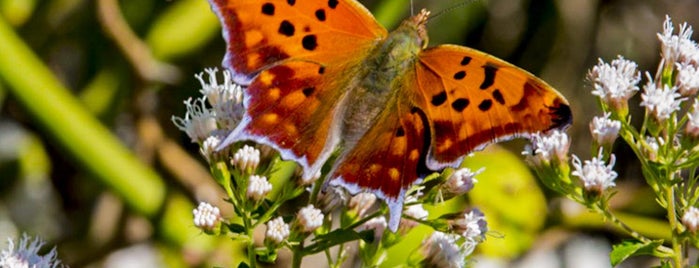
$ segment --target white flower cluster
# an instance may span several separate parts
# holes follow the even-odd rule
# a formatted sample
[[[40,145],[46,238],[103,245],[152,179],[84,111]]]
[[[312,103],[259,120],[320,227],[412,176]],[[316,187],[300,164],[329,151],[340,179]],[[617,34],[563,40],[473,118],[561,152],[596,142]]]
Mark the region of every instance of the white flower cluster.
[[[297,222],[303,232],[312,232],[323,224],[324,216],[321,210],[317,209],[313,205],[309,205],[299,210],[297,214]]]
[[[193,210],[194,222],[195,226],[203,230],[209,231],[213,230],[222,219],[219,208],[212,205],[206,202],[200,202],[197,208]]]
[[[603,193],[608,188],[615,186],[615,181],[617,174],[613,169],[615,162],[615,156],[611,154],[608,166],[604,161],[601,147],[598,156],[589,160],[585,160],[583,165],[577,156],[573,155],[573,165],[575,169],[571,174],[580,178],[584,185],[584,187],[588,192],[599,193]]]
[[[280,244],[289,237],[290,233],[290,229],[289,225],[285,223],[281,216],[271,220],[267,223],[266,238],[270,241],[276,244]]]
[[[194,76],[200,81],[202,97],[193,100],[190,98],[184,102],[187,111],[184,118],[172,116],[172,121],[178,128],[186,133],[193,142],[202,143],[210,136],[219,134],[223,134],[233,129],[240,121],[243,115],[242,96],[242,88],[238,85],[233,83],[228,71],[223,72],[224,79],[223,83],[219,83],[216,76],[219,69],[213,68],[204,70],[208,76],[208,82],[204,77],[204,73],[200,73]]]
[[[56,249],[54,248],[42,255],[38,253],[44,245],[44,242],[38,238],[31,239],[28,235],[24,234],[16,247],[13,240],[8,238],[8,248],[0,252],[0,267],[15,268],[52,268],[65,267],[57,257]]]

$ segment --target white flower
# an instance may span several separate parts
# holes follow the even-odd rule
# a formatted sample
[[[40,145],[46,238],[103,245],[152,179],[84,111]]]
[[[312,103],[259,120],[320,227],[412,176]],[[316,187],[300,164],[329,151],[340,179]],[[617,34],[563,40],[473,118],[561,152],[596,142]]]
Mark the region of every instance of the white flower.
[[[200,91],[206,98],[213,109],[216,120],[221,128],[225,130],[232,130],[240,121],[244,112],[242,104],[243,94],[242,88],[238,85],[233,83],[229,70],[223,70],[223,83],[219,83],[217,76],[218,68],[208,68],[204,71],[208,74],[208,83],[203,77],[204,73],[200,73],[194,76],[199,80],[202,87]]]
[[[645,109],[654,116],[659,122],[663,122],[668,119],[669,119],[672,114],[680,109],[680,103],[686,99],[681,97],[677,90],[676,86],[671,88],[666,85],[659,89],[648,74],[649,81],[644,88],[644,91],[642,95],[642,101],[639,105],[647,108]]]
[[[475,176],[483,172],[485,168],[482,168],[474,172],[467,168],[460,168],[452,173],[446,181],[444,186],[444,190],[451,196],[456,196],[464,194],[472,189],[477,182],[478,182]]]
[[[191,141],[200,143],[210,136],[213,132],[217,130],[217,126],[214,112],[210,110],[206,107],[204,99],[198,98],[192,102],[192,98],[187,99],[189,100],[184,101],[187,111],[184,118],[172,116],[172,121],[180,130],[185,132],[190,137]]]
[[[308,205],[300,210],[297,214],[297,221],[303,232],[312,232],[323,224],[324,215],[322,214],[321,210],[317,209],[312,205]]]
[[[426,211],[421,203],[416,203],[405,207],[404,210],[403,214],[412,218],[419,220],[425,220],[429,215],[428,211]],[[405,203],[412,203],[417,201],[417,198],[414,196],[409,196],[405,198]]]
[[[475,242],[479,242],[485,240],[485,235],[487,231],[487,223],[484,215],[479,209],[475,208],[467,213],[463,213],[459,218],[453,220],[452,227],[454,231],[460,234],[468,241]]]
[[[44,245],[44,243],[40,238],[31,239],[28,235],[24,234],[20,240],[16,248],[13,240],[8,238],[8,248],[0,252],[0,267],[15,268],[45,268],[66,267],[57,258],[57,254],[55,248],[51,249],[48,253],[41,255],[38,253]]]
[[[360,232],[368,230],[374,230],[374,241],[379,241],[383,235],[384,231],[385,230],[387,226],[387,222],[385,217],[384,216],[380,216],[371,219],[365,222],[356,228],[356,232]]]
[[[692,137],[699,137],[699,101],[696,100],[695,99],[691,109],[691,112],[687,114],[688,119],[686,124],[686,128],[685,130],[688,135]]]
[[[426,220],[429,215],[428,211],[424,209],[423,205],[421,203],[417,203],[417,196],[411,195],[405,198],[404,204],[411,204],[404,207],[403,210],[403,215],[410,217],[408,218],[401,218],[399,227],[402,231],[406,231],[411,229],[418,225],[417,221],[411,219],[422,220]]]
[[[339,207],[343,207],[347,205],[349,198],[350,200],[349,193],[342,187],[329,186],[326,190],[321,192],[320,197],[320,205],[323,211],[332,211]],[[310,187],[307,188],[310,189]]]
[[[567,162],[570,143],[569,139],[566,133],[558,130],[554,130],[549,133],[550,134],[536,133],[530,137],[531,145],[526,146],[522,154],[526,156],[527,161],[534,166],[540,166],[544,164],[548,165],[552,162],[563,163]]]
[[[197,208],[193,210],[194,220],[194,224],[199,228],[206,231],[212,231],[222,219],[219,208],[212,205],[206,202],[200,202]]]
[[[642,146],[643,151],[648,159],[651,161],[657,161],[658,155],[658,153],[660,146],[665,145],[665,141],[662,137],[658,137],[658,138],[651,136],[646,136],[645,139],[645,146]]]
[[[276,244],[278,244],[282,242],[288,238],[290,234],[290,229],[289,225],[285,223],[281,216],[271,220],[267,223],[266,238]]]
[[[462,246],[457,243],[459,236],[455,234],[447,234],[436,230],[429,238],[424,241],[421,250],[425,258],[423,261],[422,266],[427,267],[465,267],[465,258],[471,252],[466,252]]]
[[[686,22],[681,24],[677,35],[674,35],[674,28],[671,20],[669,16],[666,16],[666,19],[663,24],[663,33],[659,33],[658,37],[661,42],[661,48],[663,60],[666,64],[672,65],[676,62],[680,62],[698,64],[699,62],[699,49],[696,43],[691,38],[693,32],[692,27],[687,24]]]
[[[208,162],[211,162],[214,158],[214,157],[217,153],[216,149],[220,143],[221,141],[219,137],[215,135],[214,135],[207,137],[202,144],[200,148],[200,152],[205,158]]]
[[[351,198],[349,202],[349,208],[357,211],[357,217],[362,217],[366,214],[367,210],[371,208],[375,204],[377,197],[372,193],[364,192],[356,195]]]
[[[231,162],[232,165],[245,172],[254,172],[257,168],[259,164],[260,160],[260,151],[253,147],[245,145],[235,153]]]
[[[272,184],[268,182],[267,178],[265,176],[251,175],[249,179],[247,190],[247,197],[255,201],[263,200],[267,194],[272,190]]]
[[[578,157],[574,155],[572,162],[575,170],[571,174],[581,179],[584,184],[585,191],[596,193],[603,193],[607,188],[615,186],[615,181],[617,174],[613,169],[615,162],[615,157],[612,153],[610,157],[609,164],[605,166],[605,162],[601,159],[603,158],[602,150],[601,147],[598,156],[589,160],[585,160],[583,165]]]
[[[593,138],[598,144],[603,145],[611,145],[615,141],[618,136],[621,126],[621,122],[614,120],[609,119],[610,113],[605,113],[603,117],[594,117],[592,122],[590,124],[590,130]]]
[[[678,63],[676,67],[677,67],[677,75],[676,79],[680,94],[683,96],[692,96],[696,94],[699,89],[699,68],[695,65],[683,63]]]
[[[594,89],[591,94],[598,96],[604,103],[616,108],[626,108],[628,99],[632,97],[639,89],[637,85],[641,79],[640,74],[637,70],[637,63],[627,60],[620,56],[608,64],[599,59],[598,63],[588,74],[588,78],[593,84]]]
[[[683,224],[690,232],[695,233],[696,231],[699,227],[699,210],[695,207],[689,207],[689,208],[684,214],[681,219]]]

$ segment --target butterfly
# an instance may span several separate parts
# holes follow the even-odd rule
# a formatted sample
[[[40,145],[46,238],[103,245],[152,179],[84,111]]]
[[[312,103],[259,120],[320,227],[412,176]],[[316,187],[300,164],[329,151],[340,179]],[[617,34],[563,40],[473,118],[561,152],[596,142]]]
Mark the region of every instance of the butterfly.
[[[424,10],[405,21],[390,33],[376,21],[370,12],[356,0],[210,0],[213,10],[219,17],[227,47],[223,65],[231,71],[234,81],[244,86],[245,115],[240,123],[224,140],[219,149],[238,141],[249,140],[270,146],[279,151],[283,159],[296,161],[302,168],[305,179],[315,176],[335,151],[338,156],[329,173],[329,185],[345,187],[352,195],[362,191],[372,192],[385,201],[389,209],[389,228],[394,231],[398,228],[406,191],[433,171],[458,166],[464,156],[491,143],[517,137],[525,137],[536,132],[566,128],[572,121],[571,111],[565,98],[553,88],[533,75],[498,58],[470,48],[453,45],[443,45],[427,48],[428,39],[425,26],[430,13]]]

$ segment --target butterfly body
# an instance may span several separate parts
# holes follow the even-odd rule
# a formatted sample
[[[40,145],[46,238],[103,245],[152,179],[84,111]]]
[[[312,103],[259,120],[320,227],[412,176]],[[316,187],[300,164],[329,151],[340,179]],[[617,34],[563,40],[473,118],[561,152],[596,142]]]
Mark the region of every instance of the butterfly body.
[[[331,185],[343,186],[351,192],[369,191],[386,201],[390,209],[389,227],[394,230],[398,227],[405,191],[430,171],[458,165],[464,155],[494,142],[569,125],[572,117],[566,100],[546,83],[525,71],[494,57],[470,48],[448,45],[426,48],[427,36],[425,25],[429,13],[425,11],[405,21],[390,34],[374,20],[370,13],[355,0],[210,0],[223,25],[223,34],[229,46],[223,64],[233,72],[235,81],[245,86],[244,104],[246,112],[240,124],[223,142],[219,149],[239,140],[251,140],[271,146],[280,152],[283,158],[296,161],[304,170],[304,177],[315,176],[332,153],[339,148],[339,154],[328,176]]]

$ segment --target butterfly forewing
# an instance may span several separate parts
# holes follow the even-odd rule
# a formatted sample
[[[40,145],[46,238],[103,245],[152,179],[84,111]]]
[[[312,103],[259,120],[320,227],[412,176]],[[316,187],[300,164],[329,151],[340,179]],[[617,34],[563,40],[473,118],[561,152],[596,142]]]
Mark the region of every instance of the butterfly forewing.
[[[233,71],[236,83],[247,84],[259,72],[283,60],[304,60],[323,64],[329,59],[361,59],[362,53],[366,53],[377,41],[383,40],[387,31],[375,21],[370,13],[356,1],[338,0],[309,1],[293,0],[210,0],[214,11],[218,14],[223,26],[223,33],[228,45],[228,50],[223,64]]]
[[[419,90],[426,100],[424,108],[431,123],[433,138],[427,165],[435,170],[456,164],[462,156],[493,142],[556,128],[564,128],[571,122],[571,114],[567,101],[557,92],[543,81],[521,69],[494,57],[470,48],[448,45],[444,45],[425,50],[420,55],[416,66]]]

